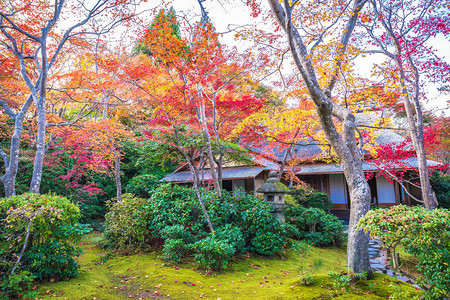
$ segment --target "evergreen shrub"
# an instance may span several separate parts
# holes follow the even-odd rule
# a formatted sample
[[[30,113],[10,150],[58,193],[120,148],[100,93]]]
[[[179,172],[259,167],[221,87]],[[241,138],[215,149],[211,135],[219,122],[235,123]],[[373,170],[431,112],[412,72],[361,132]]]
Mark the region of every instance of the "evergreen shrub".
[[[123,194],[121,202],[115,199],[107,202],[109,210],[105,217],[105,226],[104,235],[108,245],[110,248],[124,250],[129,250],[143,245],[148,232],[147,219],[147,200],[135,197],[131,194]]]
[[[285,213],[286,223],[294,226],[293,237],[297,239],[304,239],[315,246],[339,246],[343,243],[345,236],[345,228],[341,220],[335,216],[318,208],[306,208],[302,206],[289,206]]]
[[[328,212],[332,208],[333,204],[330,199],[328,195],[325,193],[315,191],[313,188],[309,187],[306,188],[302,187],[291,189],[291,196],[293,197],[294,205],[297,204],[307,208],[318,208]]]
[[[3,228],[3,233],[0,237],[0,252],[3,256],[5,263],[0,266],[0,271],[10,272],[17,261],[17,257],[21,252],[25,242],[28,241],[18,269],[30,271],[40,279],[63,279],[77,276],[79,266],[74,257],[79,256],[82,250],[72,245],[80,240],[82,235],[90,231],[90,227],[76,223],[81,216],[79,207],[71,202],[66,198],[59,196],[27,193],[22,195],[0,199],[0,217]]]
[[[142,243],[147,244],[164,240],[163,256],[167,259],[177,262],[189,254],[194,254],[201,265],[219,269],[227,265],[230,253],[250,251],[265,255],[272,255],[281,250],[286,238],[286,226],[277,219],[272,216],[272,207],[263,200],[244,193],[233,194],[224,191],[222,197],[218,198],[213,191],[202,190],[202,196],[211,221],[214,225],[216,232],[210,233],[198,199],[192,188],[170,184],[164,184],[153,191],[149,199],[141,199],[124,195],[124,200],[120,203],[113,202],[106,217],[106,227],[104,235],[108,245],[121,249]],[[218,246],[219,250],[213,250],[212,245]]]

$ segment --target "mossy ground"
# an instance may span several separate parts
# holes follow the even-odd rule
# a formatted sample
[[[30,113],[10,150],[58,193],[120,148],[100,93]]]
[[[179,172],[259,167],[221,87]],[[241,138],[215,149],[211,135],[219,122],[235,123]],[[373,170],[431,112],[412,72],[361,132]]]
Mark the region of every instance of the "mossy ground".
[[[78,259],[82,268],[79,276],[70,280],[57,282],[44,282],[37,287],[38,299],[50,299],[58,296],[64,299],[137,299],[141,298],[152,299],[317,299],[384,299],[401,292],[410,299],[421,294],[415,288],[382,274],[376,274],[373,280],[363,281],[351,286],[347,291],[334,288],[333,283],[326,275],[329,270],[338,272],[345,269],[345,251],[341,249],[328,249],[312,248],[305,256],[293,251],[287,252],[284,258],[242,257],[233,261],[229,268],[219,273],[197,269],[194,263],[176,265],[170,264],[160,258],[161,253],[156,251],[146,254],[138,254],[127,256],[116,256],[108,260],[104,259],[106,252],[94,245],[102,236],[97,233],[86,236],[80,244],[85,254]],[[314,275],[314,284],[304,287],[298,278],[302,270]]]

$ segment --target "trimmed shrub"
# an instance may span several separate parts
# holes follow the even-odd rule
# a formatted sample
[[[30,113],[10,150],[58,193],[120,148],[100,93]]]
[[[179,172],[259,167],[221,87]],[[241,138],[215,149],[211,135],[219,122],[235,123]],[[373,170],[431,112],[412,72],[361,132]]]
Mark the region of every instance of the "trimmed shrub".
[[[201,240],[200,240],[193,244],[192,248],[195,252],[194,260],[201,266],[207,268],[218,270],[226,268],[231,258],[235,252],[235,249],[225,241],[221,240],[214,236],[210,236],[206,238]]]
[[[307,208],[300,206],[291,206],[285,211],[286,223],[293,225],[295,229],[293,233],[294,237],[298,239],[304,239],[313,245],[318,246],[329,246],[333,245],[340,246],[345,236],[344,227],[341,220],[335,216],[317,208]]]
[[[79,265],[73,258],[82,255],[82,249],[74,247],[65,242],[55,241],[47,241],[47,242],[36,245],[30,248],[28,252],[24,256],[24,260],[28,265],[26,268],[33,272],[39,279],[57,278],[62,279],[75,277],[79,275]]]
[[[177,263],[181,261],[181,259],[187,255],[189,251],[190,245],[194,240],[194,238],[191,233],[185,230],[184,226],[180,225],[166,226],[161,232],[161,237],[165,239],[163,250],[163,258]]]
[[[240,228],[235,226],[232,226],[231,224],[227,224],[217,229],[215,233],[215,237],[220,240],[227,242],[230,245],[238,252],[244,252],[245,250],[245,242],[244,237]]]
[[[181,239],[166,239],[165,243],[164,244],[162,252],[163,252],[163,258],[173,262],[177,263],[181,261],[183,257],[185,257],[189,249],[188,245]]]
[[[329,211],[333,205],[329,197],[326,193],[318,192],[311,188],[306,188],[301,187],[292,189],[291,195],[295,203],[307,208],[317,208],[321,209],[325,211]]]
[[[193,241],[193,237],[191,233],[187,231],[186,230],[183,225],[174,225],[172,226],[168,226],[164,228],[161,232],[161,237],[165,239],[180,239],[187,244],[191,243]]]
[[[159,176],[156,176],[152,174],[142,174],[136,176],[131,179],[126,187],[126,191],[135,195],[139,197],[146,198],[150,197],[151,191],[156,188],[156,187],[160,180]]]
[[[285,238],[281,235],[279,235],[273,232],[264,232],[260,231],[251,241],[252,245],[252,249],[257,253],[269,256],[273,255],[282,250],[284,243]]]
[[[277,241],[285,239],[286,233],[285,226],[279,220],[272,216],[272,206],[265,201],[245,193],[233,195],[225,191],[223,193],[222,198],[218,198],[213,191],[202,190],[202,194],[211,222],[216,226],[217,234],[221,235],[222,227],[230,224],[229,230],[233,227],[240,229],[247,248],[257,253],[267,255],[267,251],[259,251],[258,245],[258,239],[255,244],[251,242],[255,237],[268,233],[273,237],[280,237],[274,240],[273,247],[277,249],[271,252],[274,253],[283,247],[283,242],[278,243]],[[166,226],[181,225],[198,239],[208,235],[207,225],[198,200],[194,192],[191,188],[169,184],[166,184],[155,190],[148,202],[148,206],[149,226],[155,234],[160,233]],[[236,249],[239,251],[245,251],[241,246],[239,234],[234,230]]]
[[[148,231],[147,226],[147,201],[144,199],[135,197],[131,194],[123,194],[121,202],[114,200],[107,202],[109,210],[105,217],[105,228],[104,235],[108,244],[111,248],[123,250],[143,244]]]

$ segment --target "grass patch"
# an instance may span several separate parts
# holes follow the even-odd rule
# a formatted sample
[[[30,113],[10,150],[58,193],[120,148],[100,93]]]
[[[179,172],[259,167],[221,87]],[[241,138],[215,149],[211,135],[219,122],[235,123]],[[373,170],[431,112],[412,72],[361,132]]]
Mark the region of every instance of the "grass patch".
[[[359,282],[346,290],[333,288],[333,283],[326,274],[329,271],[340,271],[345,269],[345,251],[341,249],[330,249],[312,248],[304,257],[295,251],[288,251],[283,258],[247,257],[243,256],[234,260],[229,268],[219,273],[198,269],[194,263],[186,263],[175,265],[168,263],[160,258],[162,252],[138,253],[128,256],[117,256],[107,260],[104,250],[98,248],[94,243],[102,238],[98,232],[85,236],[80,244],[84,249],[84,255],[80,257],[81,275],[68,281],[54,282],[46,282],[39,284],[37,290],[39,299],[52,299],[57,296],[66,299],[137,299],[141,298],[152,299],[299,299],[386,299],[401,293],[409,295],[407,299],[412,299],[422,293],[411,286],[382,274],[376,274],[373,280]],[[312,284],[305,286],[300,283],[299,276],[303,271],[313,275]]]

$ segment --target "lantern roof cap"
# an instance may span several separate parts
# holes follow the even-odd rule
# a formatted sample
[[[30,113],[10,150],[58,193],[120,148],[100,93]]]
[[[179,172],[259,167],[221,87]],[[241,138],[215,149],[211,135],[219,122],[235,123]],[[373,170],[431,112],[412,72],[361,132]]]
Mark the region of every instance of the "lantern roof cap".
[[[278,178],[278,173],[275,171],[271,171],[269,174],[269,178],[264,185],[260,187],[257,191],[259,193],[282,193],[284,194],[290,192],[289,188],[287,186],[280,182]]]

